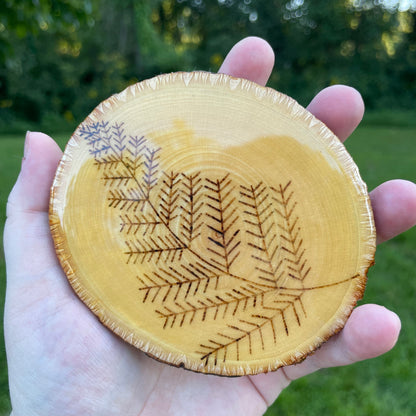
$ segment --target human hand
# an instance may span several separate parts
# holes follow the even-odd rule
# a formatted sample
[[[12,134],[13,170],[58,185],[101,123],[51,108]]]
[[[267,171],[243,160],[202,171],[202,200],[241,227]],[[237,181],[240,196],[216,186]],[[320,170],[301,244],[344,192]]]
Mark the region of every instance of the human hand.
[[[56,257],[48,223],[49,190],[62,152],[50,137],[40,133],[31,133],[27,135],[21,173],[9,198],[5,235],[5,245],[7,268],[7,287],[5,317],[5,335],[9,369],[10,391],[14,416],[61,415],[181,415],[261,415],[290,381],[325,367],[344,365],[379,355],[389,350],[395,344],[400,328],[400,321],[395,314],[378,305],[364,305],[355,309],[343,330],[302,363],[267,374],[234,378],[201,375],[159,363],[124,342],[107,330],[76,296],[69,285]],[[407,229],[416,223],[416,185],[405,181],[392,181],[379,186],[371,195],[379,243]],[[343,86],[335,86],[322,90],[309,105],[309,110],[325,123],[343,141],[349,136],[361,120],[364,108],[360,95],[353,89]],[[246,78],[265,85],[274,64],[273,53],[267,43],[257,38],[248,38],[235,45],[219,71],[232,75]]]

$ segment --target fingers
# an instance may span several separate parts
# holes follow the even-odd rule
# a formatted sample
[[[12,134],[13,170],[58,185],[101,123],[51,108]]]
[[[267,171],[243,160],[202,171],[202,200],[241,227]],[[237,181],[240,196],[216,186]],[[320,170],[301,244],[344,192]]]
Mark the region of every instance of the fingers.
[[[411,182],[403,180],[393,180],[384,183],[372,191],[370,195],[373,209],[377,233],[377,244],[386,241],[416,225],[416,185]]]
[[[378,243],[388,240],[416,225],[416,185],[410,182],[401,180],[394,180],[383,184],[370,193],[376,226]],[[345,86],[338,85],[324,89],[313,99],[308,108],[314,115],[322,121],[343,141],[351,134],[358,125],[362,118],[364,110],[364,105],[361,96],[355,89]]]
[[[313,114],[327,126],[341,141],[345,141],[362,120],[364,112],[364,104],[360,93],[352,87],[341,85],[336,85],[324,89],[316,95],[307,108]]]
[[[416,224],[416,186],[410,182],[402,181],[392,181],[382,185],[371,193],[372,202],[378,235],[378,242],[384,241],[406,230]],[[361,95],[353,88],[341,85],[335,85],[327,88],[318,93],[308,106],[308,110],[328,126],[341,141],[345,141],[358,125],[362,119],[364,112],[364,105]],[[239,42],[231,49],[219,71],[230,75],[249,79],[260,84],[265,85],[274,65],[274,54],[269,44],[260,38],[248,37]]]
[[[263,39],[255,37],[248,37],[237,43],[230,51],[226,57],[219,71],[221,73],[250,80],[264,86],[268,81],[274,65],[274,53],[270,45]]]
[[[280,392],[293,380],[305,376],[323,368],[348,365],[363,360],[376,357],[389,351],[395,344],[398,338],[401,326],[400,320],[396,314],[381,306],[369,304],[358,307],[354,310],[342,331],[337,335],[333,337],[316,352],[300,364],[285,367],[273,373],[257,375],[250,378],[267,403],[271,404]]]
[[[318,93],[308,106],[308,110],[324,123],[343,141],[354,131],[362,119],[364,112],[364,104],[361,95],[353,88],[342,85],[335,85],[327,88]],[[261,85],[266,85],[274,66],[274,53],[271,47],[265,40],[255,37],[249,37],[242,40],[235,45],[228,54],[218,72],[233,76],[248,79]]]
[[[396,314],[381,306],[369,304],[358,307],[354,310],[341,333],[331,339],[319,350],[313,355],[308,358],[301,364],[287,367],[284,370],[287,377],[292,380],[304,376],[322,368],[348,365],[360,361],[376,357],[388,352],[395,344],[398,338],[400,332],[401,326],[400,320]]]

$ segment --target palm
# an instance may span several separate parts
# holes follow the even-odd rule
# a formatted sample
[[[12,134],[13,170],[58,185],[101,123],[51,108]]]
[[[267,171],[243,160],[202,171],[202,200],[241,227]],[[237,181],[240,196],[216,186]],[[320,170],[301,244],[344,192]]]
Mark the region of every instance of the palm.
[[[8,280],[5,317],[6,346],[8,355],[10,386],[14,416],[55,414],[64,415],[84,414],[93,415],[199,414],[231,415],[235,414],[260,415],[290,381],[325,366],[342,365],[381,354],[393,346],[398,334],[400,324],[396,316],[383,308],[371,304],[356,309],[342,333],[330,341],[317,353],[301,364],[266,375],[228,379],[197,374],[167,366],[149,358],[122,341],[101,325],[72,291],[59,265],[50,235],[47,212],[49,189],[61,152],[50,138],[41,134],[32,134],[27,141],[26,157],[21,174],[9,199],[5,239]],[[385,239],[415,224],[416,190],[413,184],[401,181],[382,185],[372,194],[377,225],[381,238]],[[355,92],[344,87],[323,92],[310,104],[310,110],[327,123],[344,140],[354,129],[362,115],[362,105]],[[265,83],[273,65],[273,58],[267,44],[257,39],[247,39],[232,50],[222,68],[223,72]],[[401,195],[395,208],[385,202],[392,194]]]
[[[15,378],[11,390],[12,394],[25,394],[30,406],[23,414],[52,414],[61,408],[60,415],[91,414],[92,410],[102,415],[137,415],[141,412],[161,414],[183,414],[182,410],[186,404],[190,414],[202,415],[208,411],[216,415],[227,414],[240,414],[244,410],[252,409],[249,414],[261,414],[267,407],[248,378],[241,378],[236,381],[209,376],[203,376],[163,365],[139,352],[110,333],[70,291],[52,251],[49,251],[51,266],[40,274],[31,276],[33,285],[30,296],[8,305],[8,328],[14,328],[9,340],[16,345],[9,357],[12,372],[14,359],[17,367],[22,369],[20,378]],[[52,295],[57,292],[66,294],[60,297]],[[48,401],[38,401],[47,395]],[[26,350],[29,337],[30,351]],[[30,321],[31,332],[26,331]],[[58,282],[57,286],[50,282]]]

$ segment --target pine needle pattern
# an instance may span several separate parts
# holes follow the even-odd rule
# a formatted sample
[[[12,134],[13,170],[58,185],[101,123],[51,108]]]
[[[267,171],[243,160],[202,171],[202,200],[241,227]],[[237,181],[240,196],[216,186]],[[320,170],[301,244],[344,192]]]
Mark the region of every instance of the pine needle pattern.
[[[240,361],[242,353],[251,355],[255,348],[267,349],[289,335],[309,317],[303,300],[305,293],[343,284],[357,278],[358,274],[328,285],[309,286],[307,282],[313,271],[308,259],[308,242],[304,241],[298,209],[295,184],[288,180],[272,187],[260,181],[252,184],[241,184],[228,172],[213,178],[202,171],[186,172],[162,169],[160,159],[162,149],[153,145],[142,135],[131,136],[126,132],[123,123],[98,122],[81,126],[78,133],[86,142],[106,191],[107,203],[119,220],[118,232],[125,243],[125,264],[137,269],[138,301],[148,305],[160,321],[160,326],[166,331],[172,328],[185,328],[214,322],[218,323],[217,332],[201,342],[197,353],[204,365],[217,365],[228,360]],[[251,259],[251,268],[241,267],[240,263],[246,256]],[[153,264],[152,272],[141,272],[142,264]]]

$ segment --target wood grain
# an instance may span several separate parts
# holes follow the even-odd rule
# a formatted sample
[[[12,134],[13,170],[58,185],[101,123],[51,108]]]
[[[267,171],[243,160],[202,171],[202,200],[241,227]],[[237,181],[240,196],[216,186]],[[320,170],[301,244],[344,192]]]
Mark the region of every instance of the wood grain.
[[[59,166],[51,192],[50,223],[58,257],[75,292],[105,325],[126,341],[159,360],[198,372],[234,376],[264,372],[301,361],[342,328],[356,303],[363,296],[368,268],[374,263],[375,231],[368,194],[357,168],[341,143],[327,128],[293,100],[283,95],[245,80],[201,72],[162,75],[135,85],[101,103],[73,134]]]

